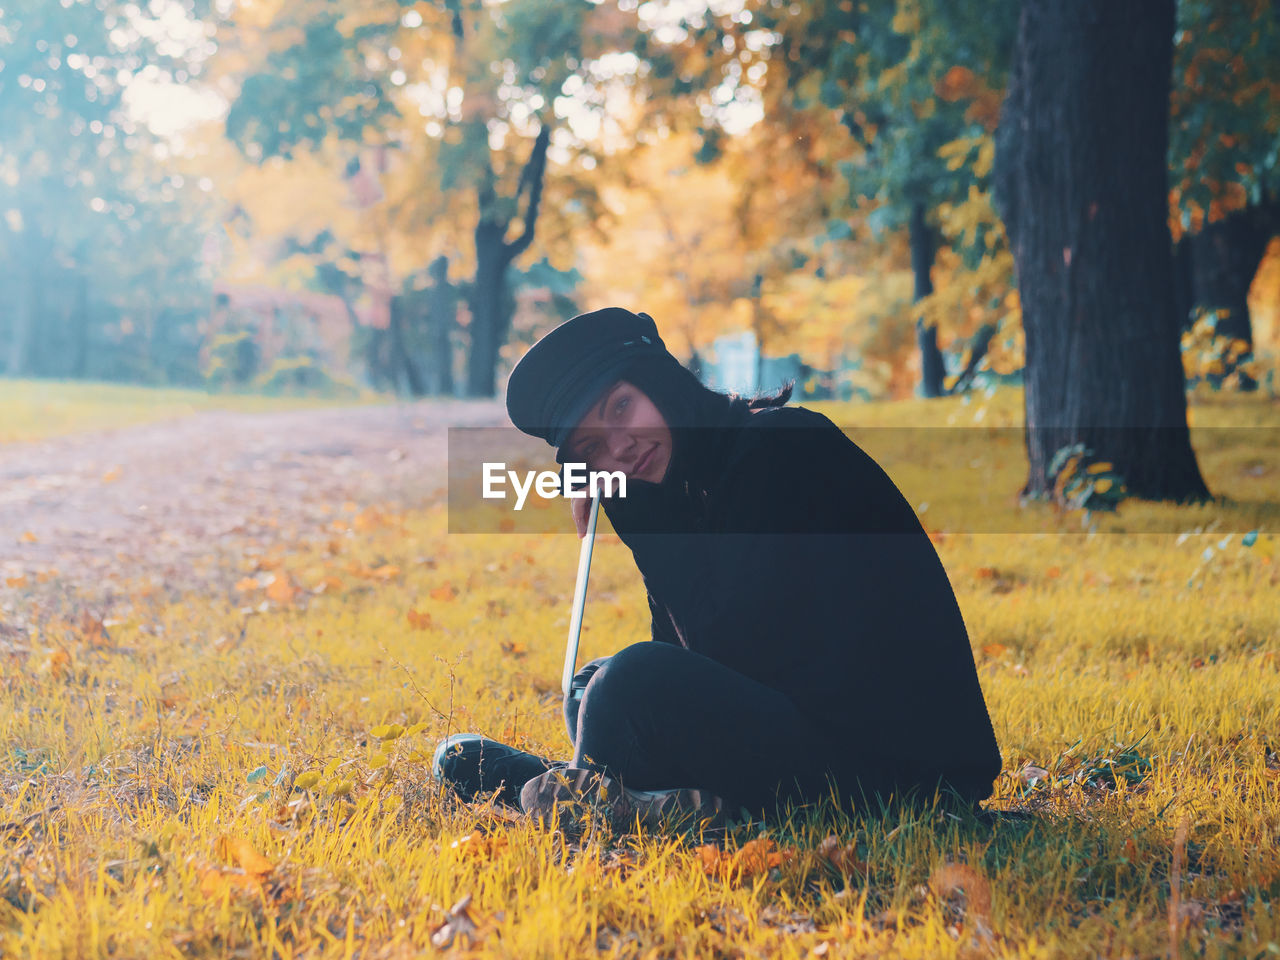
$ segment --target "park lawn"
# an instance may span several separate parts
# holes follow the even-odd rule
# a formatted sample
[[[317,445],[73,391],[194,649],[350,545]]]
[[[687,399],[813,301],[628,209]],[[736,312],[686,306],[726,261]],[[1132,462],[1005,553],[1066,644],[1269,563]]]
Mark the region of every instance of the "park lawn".
[[[67,592],[44,597],[24,628],[0,634],[0,832],[0,956],[423,956],[454,931],[453,952],[479,957],[692,956],[1271,956],[1280,950],[1280,565],[1274,521],[1255,539],[1241,535],[1261,496],[1247,491],[1206,522],[1204,509],[1128,503],[1097,527],[1038,509],[1039,532],[995,535],[1001,499],[984,499],[985,488],[1017,489],[1021,467],[1009,456],[990,474],[946,470],[909,496],[936,496],[940,482],[961,488],[953,498],[991,511],[960,532],[926,522],[958,594],[1005,763],[989,808],[1032,810],[1033,821],[986,826],[920,810],[905,816],[848,818],[827,809],[797,812],[786,824],[740,826],[722,845],[688,837],[591,835],[573,844],[491,807],[453,802],[429,780],[430,751],[448,731],[473,730],[558,757],[568,756],[558,685],[579,543],[567,535],[448,535],[444,506],[401,515],[375,505],[351,505],[322,540],[243,557],[238,581],[218,595],[171,596],[144,582],[104,622]],[[647,607],[628,549],[607,532],[596,547],[580,661],[648,637]],[[1246,397],[1204,407],[1216,427],[1238,422],[1278,424],[1274,407]],[[1254,449],[1223,449],[1204,463],[1211,489],[1240,490],[1239,465],[1258,455]],[[899,427],[913,421],[889,404],[823,410],[839,422]],[[971,411],[977,399],[936,401],[928,416]],[[447,911],[468,896],[465,917],[445,926]]]
[[[114,428],[163,419],[187,416],[201,410],[228,410],[249,412],[302,409],[341,404],[376,402],[378,398],[372,394],[339,398],[272,396],[260,394],[210,393],[200,390],[150,387],[82,381],[20,380],[0,378],[0,443],[37,440],[52,436],[90,430]]]

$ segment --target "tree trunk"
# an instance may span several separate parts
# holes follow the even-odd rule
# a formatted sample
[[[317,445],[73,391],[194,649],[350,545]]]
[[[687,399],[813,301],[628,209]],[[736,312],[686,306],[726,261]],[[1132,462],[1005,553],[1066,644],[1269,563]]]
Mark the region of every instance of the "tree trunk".
[[[501,212],[495,189],[495,176],[491,165],[485,172],[478,193],[479,217],[475,231],[476,275],[469,298],[471,312],[467,394],[473,397],[491,397],[495,395],[496,370],[500,347],[506,342],[513,310],[507,283],[507,266],[532,243],[538,215],[551,129],[545,125],[539,131],[529,159],[522,169],[515,197],[515,207],[525,197],[522,233],[512,241],[504,240],[511,219]]]
[[[1106,0],[1027,0],[1021,13],[1009,87],[997,136],[996,200],[1012,244],[1022,304],[1026,351],[1025,385],[1026,439],[1030,468],[1023,496],[1052,497],[1054,480],[1049,467],[1057,450],[1080,441],[1093,452],[1088,461],[1109,461],[1124,478],[1129,495],[1158,500],[1202,500],[1209,497],[1190,443],[1173,292],[1172,247],[1167,225],[1167,123],[1175,0],[1117,3]]]
[[[505,225],[489,224],[482,221],[475,233],[477,264],[475,281],[472,285],[469,298],[471,317],[469,326],[470,340],[467,394],[472,397],[495,397],[496,369],[500,346],[505,341],[511,317],[502,315],[502,289],[507,283],[507,266],[502,235]]]
[[[422,380],[413,358],[405,332],[406,320],[406,298],[402,295],[394,295],[389,306],[389,330],[391,349],[393,353],[392,366],[396,373],[397,385],[401,382],[401,377],[411,397],[419,398],[424,395]]]
[[[925,208],[923,202],[914,202],[909,223],[909,236],[914,283],[914,303],[934,293],[930,273],[935,257],[935,238],[932,228],[927,224]],[[946,393],[944,381],[945,367],[941,352],[938,346],[936,324],[926,325],[923,317],[916,317],[916,334],[922,362],[922,392],[925,397],[933,398],[942,396]]]
[[[88,293],[89,280],[85,268],[81,266],[75,270],[75,295],[70,319],[73,353],[70,368],[70,376],[77,379],[85,379],[88,374],[88,362],[91,345],[91,318]]]
[[[432,395],[454,396],[454,389],[452,333],[456,324],[458,292],[448,279],[448,258],[442,255],[436,258],[428,269],[433,282],[426,292],[426,323],[430,365],[427,377],[427,388]]]
[[[22,377],[31,373],[32,339],[38,327],[43,306],[43,285],[45,281],[45,267],[48,248],[40,234],[29,226],[25,236],[27,253],[21,272],[18,293],[12,314],[13,320],[5,372],[9,377]]]

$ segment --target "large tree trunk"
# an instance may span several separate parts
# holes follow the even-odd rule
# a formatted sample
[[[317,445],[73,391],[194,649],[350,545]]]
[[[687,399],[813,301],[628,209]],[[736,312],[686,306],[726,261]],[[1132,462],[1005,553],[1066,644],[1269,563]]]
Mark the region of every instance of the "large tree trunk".
[[[935,260],[936,244],[934,232],[927,222],[924,204],[918,201],[913,203],[909,226],[909,239],[914,280],[914,303],[932,294],[931,268]],[[933,398],[945,395],[945,367],[940,349],[938,345],[936,324],[926,325],[922,316],[916,318],[916,334],[922,362],[922,392],[925,397]]]
[[[1022,10],[1009,88],[997,137],[996,199],[1012,244],[1022,304],[1026,351],[1025,385],[1026,437],[1030,469],[1023,496],[1052,497],[1051,461],[1057,450],[1080,441],[1093,451],[1092,461],[1110,461],[1123,476],[1129,495],[1152,499],[1201,500],[1209,496],[1192,449],[1186,422],[1186,397],[1172,289],[1172,246],[1167,224],[1167,123],[1175,0],[1116,3],[1111,0],[1027,0]]]

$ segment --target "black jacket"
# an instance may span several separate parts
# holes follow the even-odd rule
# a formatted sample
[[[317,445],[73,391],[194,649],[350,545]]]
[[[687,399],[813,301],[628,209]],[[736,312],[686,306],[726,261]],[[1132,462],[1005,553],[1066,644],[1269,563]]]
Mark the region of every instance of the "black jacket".
[[[805,713],[848,746],[837,767],[856,775],[886,771],[896,786],[943,782],[975,800],[988,797],[1002,763],[978,679],[965,625],[944,568],[911,507],[886,473],[827,417],[799,406],[737,412],[735,419],[714,430],[674,430],[672,466],[661,484],[629,480],[626,498],[602,501],[616,532],[631,549],[648,591],[653,640],[683,645],[785,693]]]

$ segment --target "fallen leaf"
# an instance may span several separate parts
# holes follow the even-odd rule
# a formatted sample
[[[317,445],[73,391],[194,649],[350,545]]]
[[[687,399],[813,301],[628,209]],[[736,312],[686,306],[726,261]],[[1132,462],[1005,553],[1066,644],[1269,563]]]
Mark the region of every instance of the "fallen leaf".
[[[738,882],[768,871],[794,859],[795,850],[790,848],[778,849],[774,840],[763,838],[746,842],[739,850],[732,853],[725,852],[713,845],[703,845],[696,848],[703,871],[708,874],[730,882]]]
[[[243,837],[224,834],[219,836],[216,842],[217,855],[224,860],[230,862],[244,870],[246,874],[260,876],[271,872],[276,867],[273,863],[255,849],[249,841]]]
[[[258,589],[259,585],[258,581],[252,577],[245,577],[238,581],[235,585],[234,589],[238,592],[246,592]]]
[[[287,605],[291,604],[299,591],[285,573],[277,573],[267,586],[266,593],[267,598],[273,602],[282,605]]]
[[[471,894],[467,894],[450,908],[444,921],[431,932],[431,943],[439,949],[444,950],[452,946],[455,940],[460,936],[467,941],[467,947],[479,942],[482,938],[481,928],[469,911],[472,898]]]
[[[407,613],[407,618],[411,628],[417,630],[425,630],[431,628],[432,624],[431,616],[429,612],[420,612],[411,608]]]
[[[5,583],[7,587],[18,589],[27,586],[28,582],[28,578],[24,575],[14,577],[6,578]]]
[[[506,849],[508,841],[504,833],[487,834],[477,829],[451,843],[450,848],[465,856],[476,857],[490,859],[496,854]]]
[[[42,667],[43,671],[56,678],[62,678],[71,674],[72,670],[72,660],[69,652],[62,648],[58,648],[50,651]]]
[[[986,655],[995,658],[1001,657],[1006,653],[1008,649],[1006,645],[998,643],[993,643],[982,646],[982,652]]]
[[[834,834],[828,836],[819,844],[818,854],[843,873],[854,874],[863,872],[866,868],[866,864],[857,856],[855,843],[841,844],[838,837]]]
[[[101,482],[104,484],[111,484],[116,482],[120,479],[122,472],[120,466],[115,466],[102,475]]]
[[[205,867],[199,869],[200,882],[200,890],[205,896],[212,897],[226,891],[235,890],[254,892],[261,891],[261,885],[258,877],[243,872],[225,871],[214,868]]]
[[[525,644],[517,642],[502,642],[500,646],[503,653],[516,659],[520,659],[526,656],[527,652],[527,648]]]
[[[38,537],[30,531],[25,531],[20,538],[20,542],[33,544],[39,542]]]
[[[454,600],[459,593],[452,584],[446,584],[430,591],[430,597],[436,601],[445,602]]]
[[[107,647],[111,645],[111,640],[107,632],[102,618],[93,614],[87,610],[82,614],[79,628],[80,636],[93,647]]]

